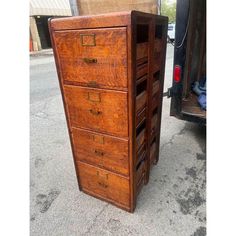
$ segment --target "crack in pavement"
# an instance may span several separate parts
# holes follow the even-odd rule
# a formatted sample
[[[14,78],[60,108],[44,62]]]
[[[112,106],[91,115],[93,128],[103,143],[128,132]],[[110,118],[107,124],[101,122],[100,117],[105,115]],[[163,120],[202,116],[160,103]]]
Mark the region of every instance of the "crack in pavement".
[[[160,152],[162,152],[162,150],[163,150],[165,146],[170,145],[168,144],[172,145],[174,140],[176,136],[181,135],[183,134],[186,128],[186,125],[184,125],[184,127],[178,132],[174,134],[170,137],[169,141],[163,144],[160,149]]]

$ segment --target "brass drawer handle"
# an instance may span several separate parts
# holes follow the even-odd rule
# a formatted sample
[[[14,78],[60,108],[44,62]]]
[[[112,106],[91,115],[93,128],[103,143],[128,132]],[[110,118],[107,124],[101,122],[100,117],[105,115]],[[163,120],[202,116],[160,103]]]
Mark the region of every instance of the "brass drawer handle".
[[[98,182],[98,183],[101,187],[106,188],[108,187],[108,185],[102,182]]]
[[[104,152],[103,152],[99,150],[95,150],[94,153],[99,156],[104,156]]]
[[[97,59],[95,58],[83,58],[83,61],[87,63],[97,63]]]
[[[89,112],[94,115],[101,115],[103,113],[100,111],[96,111],[92,109],[90,109]]]

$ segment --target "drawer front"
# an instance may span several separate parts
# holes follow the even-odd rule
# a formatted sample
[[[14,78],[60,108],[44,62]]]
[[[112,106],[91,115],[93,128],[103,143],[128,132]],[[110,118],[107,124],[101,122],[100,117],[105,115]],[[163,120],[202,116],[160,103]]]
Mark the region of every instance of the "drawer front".
[[[127,207],[129,207],[130,203],[130,201],[129,180],[120,176],[93,166],[84,163],[78,162],[77,164],[79,168],[79,174],[80,184],[82,188],[82,190],[87,191],[88,191],[96,196],[99,196],[104,199],[112,201],[114,203],[118,203]]]
[[[54,34],[55,45],[59,58],[62,75],[64,81],[77,82],[87,86],[121,88],[127,88],[127,57],[126,34],[126,27],[121,27],[119,28],[93,29],[89,30],[57,31]]]
[[[127,102],[127,93],[125,92],[113,91],[101,90],[89,88],[84,88],[77,86],[64,86],[64,92],[70,120],[72,126],[77,127],[87,128],[96,131],[103,132],[114,135],[122,137],[128,137],[128,125]]]
[[[111,136],[104,135],[98,134],[100,133],[91,132],[75,128],[73,128],[72,131],[73,142],[75,146],[76,159],[80,161],[84,161],[88,163],[93,164],[98,166],[127,176],[129,174],[128,147],[128,141],[126,140],[115,138]]]

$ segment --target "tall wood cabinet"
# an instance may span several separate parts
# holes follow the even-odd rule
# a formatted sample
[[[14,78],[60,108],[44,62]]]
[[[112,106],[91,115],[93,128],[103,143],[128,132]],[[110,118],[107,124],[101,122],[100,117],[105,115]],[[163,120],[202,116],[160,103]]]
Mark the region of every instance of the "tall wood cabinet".
[[[134,211],[138,195],[143,185],[148,183],[151,166],[158,162],[164,72],[165,62],[167,29],[168,21],[167,17],[134,11],[108,14],[54,19],[49,20],[49,26],[54,53],[70,138],[79,187],[83,192],[111,203],[130,212]]]

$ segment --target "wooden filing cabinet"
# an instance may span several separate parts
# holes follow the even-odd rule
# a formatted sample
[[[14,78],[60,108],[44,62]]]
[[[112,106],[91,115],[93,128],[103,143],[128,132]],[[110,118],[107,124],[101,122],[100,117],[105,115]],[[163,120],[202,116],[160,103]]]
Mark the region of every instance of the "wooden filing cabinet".
[[[76,171],[80,190],[93,196],[111,203],[130,212],[134,211],[138,194],[141,190],[143,185],[148,183],[151,166],[158,162],[164,72],[165,62],[167,29],[168,21],[167,17],[134,11],[90,16],[72,17],[49,20],[49,26],[54,53],[71,143]]]

